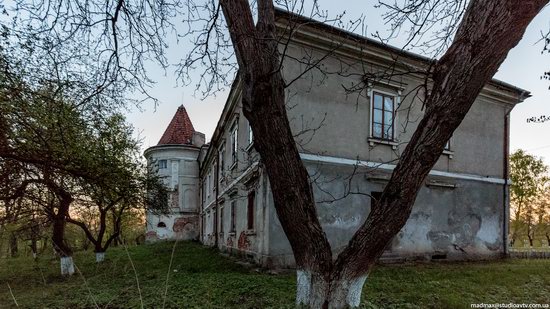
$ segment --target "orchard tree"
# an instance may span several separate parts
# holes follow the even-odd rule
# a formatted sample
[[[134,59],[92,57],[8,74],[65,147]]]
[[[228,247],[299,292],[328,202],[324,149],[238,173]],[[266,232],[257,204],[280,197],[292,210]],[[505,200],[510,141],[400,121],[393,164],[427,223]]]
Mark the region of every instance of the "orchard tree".
[[[533,243],[533,237],[537,204],[543,190],[548,180],[548,168],[541,159],[533,156],[520,149],[514,152],[510,157],[510,178],[512,182],[510,188],[511,206],[513,214],[512,220],[511,243],[514,245],[522,228],[526,230],[526,235],[532,247]]]
[[[87,209],[91,212],[93,221],[81,216],[68,216],[66,221],[81,228],[89,241],[93,244],[97,262],[102,262],[105,257],[105,253],[111,244],[118,239],[122,232],[122,224],[125,214],[135,209],[145,209],[148,204],[151,211],[166,212],[168,206],[166,198],[158,199],[159,203],[149,202],[148,196],[166,195],[166,190],[160,178],[154,174],[148,173],[141,160],[140,143],[133,136],[133,127],[127,124],[124,117],[119,114],[115,114],[95,125],[91,151],[93,165],[91,169],[102,172],[103,178],[90,182],[82,182],[81,198],[78,202],[78,207]],[[111,220],[111,225],[109,228],[109,220]]]
[[[178,26],[169,22],[174,18],[183,19],[185,25],[200,25],[180,35],[194,38],[192,51],[180,62],[178,72],[185,78],[195,68],[207,67],[198,79],[206,97],[228,83],[236,67],[232,61],[236,60],[242,84],[242,102],[244,114],[249,121],[255,138],[255,147],[261,157],[270,181],[276,212],[294,253],[298,274],[297,303],[313,308],[339,308],[359,305],[362,286],[386,245],[406,223],[422,183],[440,156],[449,138],[465,117],[481,90],[496,72],[508,53],[521,39],[529,23],[547,4],[549,0],[480,0],[466,1],[406,0],[398,3],[382,4],[391,11],[392,26],[397,30],[404,25],[412,25],[410,41],[435,25],[443,25],[441,55],[424,73],[431,85],[425,102],[425,112],[399,160],[377,204],[340,254],[334,256],[329,242],[319,222],[309,176],[300,158],[286,112],[286,88],[295,79],[284,76],[281,69],[285,54],[277,31],[275,3],[270,0],[249,1],[245,0],[191,1],[140,0],[107,2],[90,0],[84,5],[75,5],[72,1],[46,0],[28,2],[19,0],[12,13],[18,17],[12,32],[30,38],[50,36],[43,42],[38,39],[33,58],[42,53],[62,51],[62,45],[77,46],[75,60],[88,52],[105,78],[97,83],[98,95],[113,85],[127,85],[143,90],[141,81],[149,81],[143,62],[151,58],[165,66],[164,49],[167,43],[165,36],[168,31],[177,31]],[[288,10],[304,8],[303,1],[276,1]]]

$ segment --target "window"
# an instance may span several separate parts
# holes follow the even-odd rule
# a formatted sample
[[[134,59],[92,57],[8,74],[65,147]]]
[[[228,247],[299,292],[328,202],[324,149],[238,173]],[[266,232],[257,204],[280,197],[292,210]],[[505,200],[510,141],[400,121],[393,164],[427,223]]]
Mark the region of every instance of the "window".
[[[382,192],[380,192],[372,191],[370,194],[371,212],[374,206],[380,199],[382,195]]]
[[[253,134],[252,129],[250,123],[248,123],[248,137],[247,139],[248,143],[246,144],[251,145],[253,142]]]
[[[451,141],[450,139],[446,142],[444,150],[449,151],[451,150]]]
[[[253,189],[248,195],[247,215],[247,229],[249,230],[253,230],[254,228],[254,220],[255,200],[255,192]]]
[[[235,121],[235,122],[231,130],[231,151],[232,167],[236,165],[237,160],[238,148],[238,121]]]
[[[230,232],[235,233],[236,229],[236,201],[232,201],[231,204],[231,219],[230,228]]]
[[[207,178],[207,196],[210,197],[211,185],[211,173],[209,170]]]
[[[220,223],[220,228],[219,232],[222,233],[224,232],[224,210],[223,205],[220,205],[220,221],[219,225]]]
[[[395,116],[395,97],[375,92],[373,92],[372,105],[372,124],[371,131],[373,137],[386,140],[394,140],[394,129],[393,125]]]
[[[166,228],[166,224],[163,222],[159,222],[157,225],[157,227],[162,228]]]
[[[206,201],[206,183],[207,182],[203,181],[202,186],[202,198],[203,206]]]
[[[220,178],[221,180],[224,176],[225,166],[225,143],[220,147],[219,156],[219,164]]]
[[[159,160],[158,163],[159,169],[166,169],[167,167],[167,160]]]

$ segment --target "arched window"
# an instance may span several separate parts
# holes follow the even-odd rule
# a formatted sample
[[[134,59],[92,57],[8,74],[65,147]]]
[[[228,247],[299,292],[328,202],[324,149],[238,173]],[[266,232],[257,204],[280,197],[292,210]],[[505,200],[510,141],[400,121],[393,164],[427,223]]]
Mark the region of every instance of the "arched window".
[[[163,222],[159,222],[157,225],[157,227],[162,228],[166,228],[166,224]]]

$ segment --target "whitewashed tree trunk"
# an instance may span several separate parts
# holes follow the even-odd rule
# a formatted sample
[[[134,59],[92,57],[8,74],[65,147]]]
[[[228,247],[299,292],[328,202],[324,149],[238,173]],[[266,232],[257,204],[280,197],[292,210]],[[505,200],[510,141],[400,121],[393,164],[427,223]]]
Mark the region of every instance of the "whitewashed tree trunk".
[[[359,307],[362,293],[362,289],[367,278],[367,275],[361,276],[357,278],[349,279],[342,279],[335,281],[327,282],[320,274],[313,274],[309,271],[305,270],[297,270],[297,292],[296,301],[297,305],[312,308],[324,308],[325,304],[331,309],[350,308],[355,308]]]
[[[96,259],[96,263],[100,263],[104,261],[105,259],[105,252],[97,252],[95,253]]]
[[[74,274],[74,263],[72,257],[61,257],[60,260],[61,271],[61,275],[70,275]]]

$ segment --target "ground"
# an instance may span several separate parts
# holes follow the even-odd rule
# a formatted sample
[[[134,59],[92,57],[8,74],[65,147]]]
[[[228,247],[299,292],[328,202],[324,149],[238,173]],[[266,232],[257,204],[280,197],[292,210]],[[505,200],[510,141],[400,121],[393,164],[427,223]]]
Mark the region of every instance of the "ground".
[[[32,258],[0,259],[0,308],[15,308],[14,296],[20,308],[140,308],[142,300],[145,308],[293,308],[295,285],[295,277],[291,272],[276,275],[236,264],[234,260],[219,255],[216,251],[195,243],[177,242],[171,267],[168,273],[174,243],[167,242],[127,248],[113,248],[107,252],[107,259],[102,265],[95,265],[93,252],[81,252],[75,255],[75,263],[78,269],[77,274],[68,279],[59,276],[58,262],[50,257],[40,257],[37,263]],[[427,264],[378,266],[370,276],[364,289],[362,307],[367,308],[470,308],[470,303],[550,303],[550,260],[515,260],[467,263],[433,263]]]

